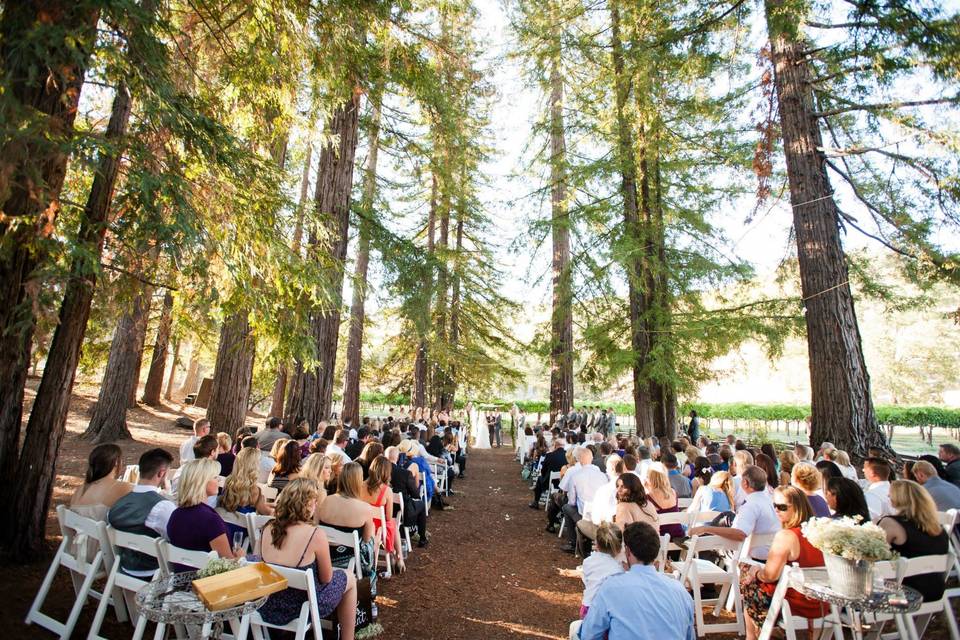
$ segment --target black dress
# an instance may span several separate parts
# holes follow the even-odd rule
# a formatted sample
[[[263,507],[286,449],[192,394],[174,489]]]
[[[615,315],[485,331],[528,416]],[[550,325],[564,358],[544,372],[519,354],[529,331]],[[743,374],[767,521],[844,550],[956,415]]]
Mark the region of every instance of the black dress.
[[[949,551],[949,540],[946,532],[942,529],[938,536],[932,536],[921,531],[912,521],[900,516],[887,516],[899,523],[906,532],[906,541],[902,544],[891,544],[891,548],[905,558],[935,555],[946,555]],[[941,573],[931,573],[912,576],[904,579],[903,584],[913,588],[922,594],[924,602],[936,602],[942,598],[945,588],[945,575]]]

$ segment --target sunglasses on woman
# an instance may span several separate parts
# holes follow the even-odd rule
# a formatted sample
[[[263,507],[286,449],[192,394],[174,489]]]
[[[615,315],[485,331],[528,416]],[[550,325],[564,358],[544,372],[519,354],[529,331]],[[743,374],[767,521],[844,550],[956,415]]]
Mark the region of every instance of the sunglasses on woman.
[[[790,505],[785,503],[774,503],[773,505],[776,510],[782,512],[786,512],[790,507]]]

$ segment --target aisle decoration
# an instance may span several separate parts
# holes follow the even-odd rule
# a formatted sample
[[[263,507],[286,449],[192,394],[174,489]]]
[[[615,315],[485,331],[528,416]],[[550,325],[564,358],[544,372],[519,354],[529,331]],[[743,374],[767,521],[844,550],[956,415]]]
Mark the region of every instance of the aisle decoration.
[[[873,583],[873,562],[894,559],[896,555],[887,543],[884,531],[877,525],[869,522],[861,524],[855,519],[845,517],[836,519],[828,518],[812,518],[802,525],[803,535],[813,546],[823,552],[827,571],[833,588],[842,595],[853,597],[868,595]]]

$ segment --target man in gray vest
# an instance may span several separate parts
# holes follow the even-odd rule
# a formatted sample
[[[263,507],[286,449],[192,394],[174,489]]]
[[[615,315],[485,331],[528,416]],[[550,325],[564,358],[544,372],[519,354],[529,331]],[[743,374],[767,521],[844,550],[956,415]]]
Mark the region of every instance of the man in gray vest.
[[[116,530],[155,538],[165,536],[168,520],[176,507],[175,503],[160,494],[159,489],[167,475],[168,470],[173,461],[173,456],[164,449],[157,448],[146,451],[139,459],[139,469],[140,479],[131,492],[122,497],[110,508],[107,519],[110,525]],[[158,566],[154,558],[132,550],[120,548],[121,571],[129,575],[140,578],[150,578]]]

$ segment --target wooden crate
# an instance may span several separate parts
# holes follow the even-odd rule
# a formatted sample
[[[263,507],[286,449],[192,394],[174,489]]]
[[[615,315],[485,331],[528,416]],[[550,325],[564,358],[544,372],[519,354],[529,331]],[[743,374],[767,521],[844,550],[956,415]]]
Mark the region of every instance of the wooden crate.
[[[193,581],[193,588],[198,597],[210,611],[218,611],[236,606],[244,602],[272,594],[287,588],[287,580],[265,563],[259,562],[227,572]]]

